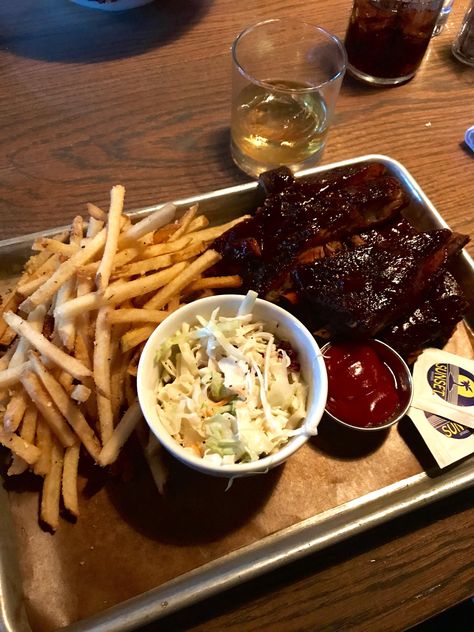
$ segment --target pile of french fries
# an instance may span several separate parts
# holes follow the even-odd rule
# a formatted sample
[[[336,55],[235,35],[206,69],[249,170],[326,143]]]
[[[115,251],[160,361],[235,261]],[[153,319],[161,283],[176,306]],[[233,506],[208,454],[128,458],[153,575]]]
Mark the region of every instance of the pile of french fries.
[[[209,246],[216,238],[245,217],[216,227],[209,227],[209,220],[194,205],[177,220],[175,205],[168,204],[134,224],[123,211],[125,190],[122,185],[112,187],[108,214],[93,204],[88,204],[88,218],[75,217],[70,228],[51,238],[39,238],[33,245],[34,255],[27,261],[22,277],[2,301],[0,325],[0,345],[5,351],[0,360],[0,443],[10,449],[12,458],[7,475],[18,475],[28,470],[44,478],[39,518],[54,531],[58,526],[61,506],[72,516],[79,516],[78,471],[80,456],[87,453],[102,468],[115,462],[121,449],[142,419],[136,394],[135,381],[139,356],[145,342],[155,327],[184,302],[213,293],[216,288],[238,287],[242,281],[237,276],[211,277],[205,274],[221,257]]]

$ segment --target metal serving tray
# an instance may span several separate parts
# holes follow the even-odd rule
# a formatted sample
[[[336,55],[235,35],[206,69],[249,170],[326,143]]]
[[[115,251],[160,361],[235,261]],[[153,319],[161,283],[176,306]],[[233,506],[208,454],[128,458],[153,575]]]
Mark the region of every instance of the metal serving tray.
[[[318,514],[216,559],[140,595],[102,612],[64,628],[69,631],[109,632],[131,630],[314,552],[429,503],[465,489],[474,484],[473,459],[469,458],[448,469],[414,475]],[[15,539],[6,490],[0,486],[0,632],[26,632],[31,630],[24,607]],[[298,173],[298,177],[327,171],[339,167],[369,162],[380,162],[401,181],[411,201],[405,214],[420,229],[447,227],[445,222],[414,179],[401,164],[384,155],[368,155]],[[182,210],[199,201],[200,208],[212,221],[219,222],[239,215],[255,207],[257,191],[257,182],[246,184],[175,202]],[[30,245],[38,234],[33,234],[0,242],[0,266],[3,282],[19,273],[24,262],[30,253]],[[453,271],[464,288],[471,307],[466,319],[471,327],[474,322],[474,262],[464,251]],[[145,215],[162,206],[158,205],[135,212],[136,217]],[[54,234],[58,229],[46,233]]]

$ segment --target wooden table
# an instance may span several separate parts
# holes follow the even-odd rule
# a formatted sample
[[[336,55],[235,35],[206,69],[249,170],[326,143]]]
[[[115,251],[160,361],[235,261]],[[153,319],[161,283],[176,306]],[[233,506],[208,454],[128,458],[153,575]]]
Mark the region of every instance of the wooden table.
[[[66,223],[90,201],[105,205],[110,185],[119,182],[126,184],[128,209],[242,183],[249,179],[234,166],[229,155],[230,42],[245,25],[267,17],[297,16],[319,24],[342,37],[348,20],[351,0],[289,1],[275,0],[161,0],[142,9],[122,14],[110,14],[83,9],[64,0],[26,0],[0,3],[0,197],[1,239]],[[471,493],[466,492],[365,534],[175,616],[151,629],[235,630],[401,630],[473,594],[474,513]],[[404,163],[454,230],[470,234],[474,225],[474,158],[461,143],[465,129],[474,123],[474,70],[455,61],[449,50],[468,1],[458,1],[443,33],[432,41],[427,57],[413,82],[393,89],[373,89],[346,78],[323,160],[324,164],[370,153],[386,154]]]

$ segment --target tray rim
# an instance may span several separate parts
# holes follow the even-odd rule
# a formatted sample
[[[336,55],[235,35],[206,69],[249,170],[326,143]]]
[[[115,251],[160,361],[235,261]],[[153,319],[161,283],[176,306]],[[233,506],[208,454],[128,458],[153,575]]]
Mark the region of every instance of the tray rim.
[[[440,474],[433,480],[426,471],[412,476],[321,513],[268,536],[175,578],[158,587],[119,604],[101,613],[67,626],[64,632],[126,632],[190,606],[238,585],[342,541],[414,510],[468,488],[474,484],[474,470],[471,457],[467,457],[462,463]]]
[[[450,228],[447,223],[415,179],[403,164],[387,155],[374,153],[322,165],[297,172],[294,176],[298,178],[354,164],[373,161],[377,161],[395,168],[402,174],[405,180],[417,194],[420,199],[441,227]],[[254,180],[243,184],[218,189],[193,196],[178,199],[171,201],[179,208],[185,208],[202,201],[257,190],[258,182]],[[40,237],[51,236],[69,227],[63,225],[52,228],[33,232],[10,238],[0,240],[0,249],[23,245]],[[128,211],[126,213],[135,218],[139,218],[163,207],[167,202],[160,202],[155,204]],[[474,271],[474,261],[464,248],[460,255]]]
[[[436,472],[434,477],[428,472],[422,472],[362,496],[309,518],[229,553],[104,611],[62,628],[70,632],[119,632],[131,630],[203,600],[225,590],[362,532],[396,517],[474,485],[474,470],[471,456],[453,466]],[[0,632],[30,632],[21,596],[17,594],[18,579],[7,572],[5,561],[16,566],[11,547],[12,537],[8,501],[7,506],[5,524],[0,523],[1,535],[7,534],[6,557],[0,557]],[[439,225],[450,228],[406,167],[391,157],[381,154],[368,154],[354,158],[326,164],[299,172],[295,176],[301,177],[364,162],[379,162],[398,171]],[[246,183],[172,201],[179,209],[198,202],[257,190],[257,180]],[[8,248],[25,246],[38,237],[56,234],[64,226],[0,240],[0,251]],[[164,202],[127,212],[134,217],[144,216],[162,207]],[[464,249],[462,255],[474,274],[474,261]],[[0,507],[7,496],[2,488],[0,495]]]
[[[402,173],[404,177],[417,192],[420,198],[443,227],[449,228],[449,226],[431,202],[415,179],[404,165],[398,161],[384,154],[366,154],[352,159],[348,159],[326,164],[300,171],[295,173],[295,177],[298,178],[354,164],[377,161],[393,166]],[[231,186],[184,198],[180,198],[170,201],[178,207],[187,207],[199,201],[228,196],[237,193],[249,192],[258,188],[258,181],[254,180],[243,184]],[[63,225],[43,230],[37,231],[5,239],[0,241],[0,249],[13,246],[20,246],[41,237],[53,235],[69,227]],[[126,211],[126,213],[136,218],[146,215],[164,206],[169,202],[160,202],[152,205]]]

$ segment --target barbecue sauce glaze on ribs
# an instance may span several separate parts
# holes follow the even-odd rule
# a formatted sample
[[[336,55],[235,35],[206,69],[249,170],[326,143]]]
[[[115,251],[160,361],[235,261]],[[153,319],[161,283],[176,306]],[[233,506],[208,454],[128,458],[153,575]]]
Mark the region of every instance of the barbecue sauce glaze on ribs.
[[[385,173],[382,165],[374,164],[359,170],[341,170],[329,177],[316,177],[303,181],[295,180],[288,169],[282,168],[262,175],[260,181],[266,195],[264,202],[257,210],[254,216],[231,229],[212,245],[224,257],[218,268],[242,276],[245,288],[252,288],[262,296],[281,287],[287,274],[302,251],[332,241],[341,239],[356,232],[375,226],[391,218],[407,204],[407,199],[397,180]]]
[[[290,307],[313,331],[324,328],[328,335],[358,338],[376,336],[385,340],[406,357],[427,344],[446,341],[466,309],[467,303],[458,284],[447,270],[450,261],[470,239],[446,229],[419,232],[400,214],[409,201],[398,180],[388,174],[383,164],[372,163],[361,167],[340,168],[323,175],[296,180],[288,169],[280,168],[261,175],[260,186],[265,196],[262,204],[251,218],[237,225],[214,242],[213,246],[223,256],[214,272],[221,274],[239,274],[243,280],[243,292],[253,288],[262,296]]]

